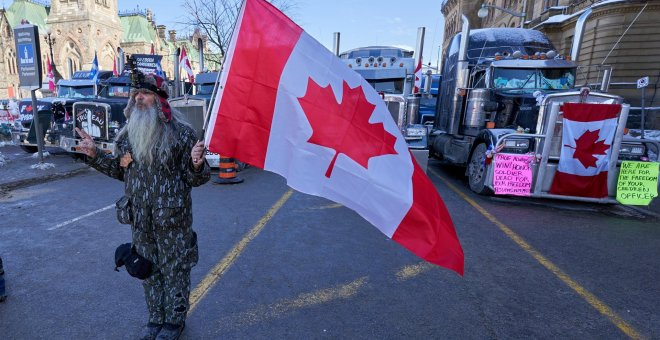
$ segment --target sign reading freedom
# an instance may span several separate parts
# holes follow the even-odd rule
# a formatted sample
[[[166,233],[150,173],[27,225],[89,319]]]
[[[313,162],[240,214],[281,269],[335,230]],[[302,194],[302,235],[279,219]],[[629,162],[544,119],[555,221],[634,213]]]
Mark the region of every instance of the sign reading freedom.
[[[617,201],[622,204],[631,205],[648,205],[658,194],[657,190],[658,184],[659,163],[654,162],[622,161],[617,184]]]
[[[508,154],[496,153],[494,163],[494,174],[493,183],[496,195],[502,195],[530,196],[532,180],[532,173],[530,164],[534,157],[533,155],[528,155]]]

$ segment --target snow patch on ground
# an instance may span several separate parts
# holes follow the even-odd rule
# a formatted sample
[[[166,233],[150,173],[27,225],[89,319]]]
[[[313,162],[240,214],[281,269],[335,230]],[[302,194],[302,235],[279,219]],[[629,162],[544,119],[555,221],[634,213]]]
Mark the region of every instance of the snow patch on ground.
[[[49,157],[50,155],[50,153],[46,151],[43,151],[42,153],[44,158]],[[33,153],[31,157],[34,158],[39,158],[39,154],[40,153],[36,152],[34,153]]]
[[[56,167],[55,166],[55,164],[51,163],[39,163],[31,166],[31,169],[37,169],[44,170],[48,169]]]
[[[7,159],[5,157],[1,152],[0,155],[0,167],[4,166],[7,162]]]

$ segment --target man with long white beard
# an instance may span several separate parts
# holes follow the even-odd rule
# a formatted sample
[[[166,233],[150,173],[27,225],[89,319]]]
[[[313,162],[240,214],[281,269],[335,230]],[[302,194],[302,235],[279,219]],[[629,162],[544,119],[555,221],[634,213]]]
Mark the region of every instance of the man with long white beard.
[[[189,305],[190,281],[190,270],[198,261],[196,235],[192,229],[191,189],[207,182],[210,177],[210,168],[204,157],[205,152],[203,142],[196,142],[196,135],[190,125],[183,121],[180,113],[171,109],[167,101],[167,85],[160,77],[147,75],[142,82],[134,86],[124,113],[129,122],[117,133],[115,155],[107,154],[98,149],[89,135],[81,129],[75,129],[83,139],[79,144],[80,150],[88,156],[88,164],[97,170],[125,183],[125,194],[131,205],[132,245],[131,250],[151,262],[152,268],[143,283],[149,318],[141,339],[177,339],[183,330]]]

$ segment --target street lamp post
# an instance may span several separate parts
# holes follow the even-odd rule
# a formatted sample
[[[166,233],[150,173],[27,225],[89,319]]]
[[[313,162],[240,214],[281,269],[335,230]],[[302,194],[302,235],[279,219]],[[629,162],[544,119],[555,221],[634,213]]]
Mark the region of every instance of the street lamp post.
[[[486,4],[482,4],[480,9],[478,10],[477,15],[478,17],[483,18],[487,17],[489,13],[489,9],[491,8],[500,10],[510,15],[521,18],[520,28],[523,28],[524,23],[526,15],[526,5],[527,1],[523,0],[523,11],[519,13],[520,12],[516,12],[494,5]]]
[[[53,45],[55,42],[55,37],[51,37],[52,32],[49,26],[46,30],[46,35],[44,38],[49,47],[50,57],[50,62],[53,74],[54,81],[55,85],[59,79],[62,79],[62,77],[57,70],[54,62],[53,49]]]

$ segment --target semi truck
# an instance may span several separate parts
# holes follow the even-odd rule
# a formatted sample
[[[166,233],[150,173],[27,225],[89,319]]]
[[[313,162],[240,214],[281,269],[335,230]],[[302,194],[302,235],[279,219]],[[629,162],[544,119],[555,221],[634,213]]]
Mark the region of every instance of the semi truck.
[[[204,125],[208,117],[209,108],[213,106],[213,99],[214,89],[219,72],[204,72],[196,75],[192,90],[194,91],[192,95],[184,94],[183,96],[174,98],[169,101],[170,105],[183,113],[194,128],[197,133],[200,140],[203,140],[203,131]],[[206,158],[210,166],[214,168],[219,167],[219,162],[220,158],[218,154],[207,152]]]
[[[533,154],[531,196],[603,202],[615,202],[618,168],[622,160],[638,160],[649,156],[648,149],[653,147],[657,161],[658,145],[655,141],[627,140],[624,136],[629,105],[623,103],[623,98],[606,93],[611,72],[602,72],[603,80],[578,84],[579,67],[574,58],[558,54],[549,39],[540,31],[518,28],[494,28],[470,30],[467,18],[463,15],[463,30],[453,37],[443,57],[442,76],[435,120],[429,136],[429,155],[448,164],[464,167],[470,189],[479,194],[493,194],[493,165],[487,159],[497,152],[512,154]],[[610,167],[608,174],[608,198],[593,198],[555,195],[549,192],[559,163],[562,137],[562,104],[568,102],[624,104],[618,116],[615,138],[608,154]],[[597,88],[586,86],[594,83],[601,85]]]
[[[386,46],[370,46],[349,50],[338,55],[342,61],[362,76],[382,97],[391,115],[407,142],[410,149],[417,150],[426,150],[428,145],[427,139],[428,129],[426,125],[422,124],[422,118],[419,114],[420,97],[413,95],[415,62],[412,51],[396,47]]]
[[[90,71],[76,71],[70,79],[61,79],[57,84],[57,96],[37,99],[37,108],[34,108],[31,98],[22,99],[19,103],[19,117],[12,129],[12,139],[14,144],[18,145],[25,151],[31,153],[37,152],[36,132],[32,127],[34,113],[39,112],[42,133],[46,146],[59,147],[61,134],[71,133],[71,117],[74,103],[96,98],[102,88],[90,78]],[[99,81],[102,82],[112,76],[112,71],[99,71]]]
[[[121,74],[105,78],[99,81],[97,95],[93,97],[73,103],[71,111],[71,119],[65,130],[60,134],[59,147],[69,152],[76,153],[81,153],[76,146],[81,142],[80,137],[74,131],[76,127],[80,127],[90,134],[99,148],[105,152],[112,153],[115,149],[114,137],[126,122],[124,111],[128,103],[131,81],[129,72],[125,71]]]

